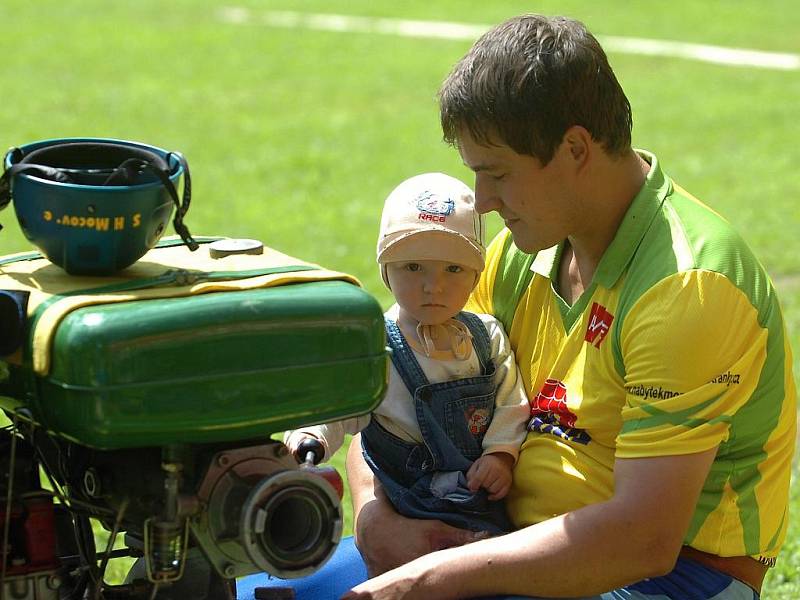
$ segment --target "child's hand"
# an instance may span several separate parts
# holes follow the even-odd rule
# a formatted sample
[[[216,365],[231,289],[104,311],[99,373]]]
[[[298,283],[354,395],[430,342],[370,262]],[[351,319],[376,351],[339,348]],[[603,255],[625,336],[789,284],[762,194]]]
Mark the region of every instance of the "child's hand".
[[[498,500],[503,498],[509,491],[512,479],[512,470],[514,459],[511,455],[505,452],[499,452],[483,455],[474,462],[466,474],[468,487],[472,491],[476,491],[482,487],[489,492],[489,500]]]
[[[291,453],[299,463],[304,463],[310,451],[313,455],[313,463],[318,464],[324,457],[325,449],[321,442],[314,436],[302,434],[298,432],[294,432],[284,442]]]
[[[309,437],[297,431],[292,431],[291,434],[286,434],[284,437],[284,443],[291,453],[294,455],[296,454],[299,444]]]

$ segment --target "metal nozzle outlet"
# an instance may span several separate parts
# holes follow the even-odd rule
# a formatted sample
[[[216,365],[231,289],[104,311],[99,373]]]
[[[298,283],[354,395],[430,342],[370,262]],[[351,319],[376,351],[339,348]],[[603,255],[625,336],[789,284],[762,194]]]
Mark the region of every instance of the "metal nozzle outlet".
[[[280,472],[265,478],[254,487],[243,506],[240,522],[240,537],[250,559],[260,568],[267,572],[286,579],[306,576],[314,572],[331,557],[341,538],[342,528],[342,512],[338,495],[327,481],[317,475],[298,470]]]

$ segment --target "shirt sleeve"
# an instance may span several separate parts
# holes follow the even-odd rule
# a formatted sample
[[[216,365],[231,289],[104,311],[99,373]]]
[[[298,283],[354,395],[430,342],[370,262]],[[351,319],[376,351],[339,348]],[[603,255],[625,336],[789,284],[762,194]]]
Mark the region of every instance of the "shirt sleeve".
[[[507,236],[511,234],[506,230],[502,230],[492,241],[487,249],[487,255],[484,268],[465,308],[465,310],[479,314],[494,314],[493,299],[493,292],[497,268],[503,253],[504,246]]]
[[[320,441],[325,451],[322,461],[329,461],[343,444],[345,434],[352,435],[360,431],[369,424],[370,415],[367,414],[326,424],[311,426],[285,432],[284,437],[284,442],[290,449],[294,450],[304,438],[313,437]]]
[[[757,385],[766,359],[767,330],[759,324],[757,311],[745,294],[723,275],[709,271],[697,270],[671,276],[654,286],[642,296],[628,314],[620,332],[620,351],[625,370],[625,399],[622,411],[622,426],[617,438],[616,457],[628,458],[688,454],[711,449],[728,439],[731,421],[740,409],[750,400]]]
[[[496,369],[495,380],[497,388],[494,414],[483,440],[483,454],[505,452],[513,456],[515,461],[519,454],[519,449],[527,434],[526,425],[530,416],[528,398],[508,339],[499,321],[489,315],[479,315],[489,332]]]

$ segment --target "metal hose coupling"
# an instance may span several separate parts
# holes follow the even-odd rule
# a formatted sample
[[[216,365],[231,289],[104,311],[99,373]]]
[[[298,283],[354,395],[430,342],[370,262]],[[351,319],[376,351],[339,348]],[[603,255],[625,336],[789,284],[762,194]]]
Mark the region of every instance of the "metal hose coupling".
[[[318,570],[333,554],[341,538],[343,524],[340,494],[335,480],[342,484],[338,473],[330,474],[331,469],[302,469],[282,443],[275,442],[270,444],[221,452],[213,458],[198,491],[199,500],[206,508],[191,521],[192,534],[211,563],[223,577],[232,578],[258,572],[265,572],[286,579],[304,577]]]

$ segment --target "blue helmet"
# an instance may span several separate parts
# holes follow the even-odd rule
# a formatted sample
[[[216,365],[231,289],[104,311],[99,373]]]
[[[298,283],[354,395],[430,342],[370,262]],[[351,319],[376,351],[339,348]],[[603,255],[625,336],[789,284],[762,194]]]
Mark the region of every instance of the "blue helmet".
[[[183,221],[191,200],[191,185],[188,165],[181,154],[134,142],[99,138],[42,140],[9,150],[4,159],[5,172],[0,179],[0,210],[12,200],[19,224],[25,236],[53,263],[76,275],[108,275],[131,265],[156,244],[164,232],[174,211],[173,226],[185,244],[193,251],[198,247]]]

